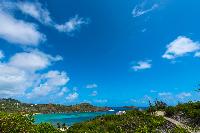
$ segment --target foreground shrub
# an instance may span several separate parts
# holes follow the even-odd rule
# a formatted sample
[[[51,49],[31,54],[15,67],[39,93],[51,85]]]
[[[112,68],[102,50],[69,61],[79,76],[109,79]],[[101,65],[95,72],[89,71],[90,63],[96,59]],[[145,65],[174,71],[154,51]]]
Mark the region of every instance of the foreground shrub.
[[[33,124],[34,120],[32,116],[31,115],[25,116],[24,116],[20,114],[16,114],[0,113],[0,133],[59,133],[59,130],[58,130],[51,125],[52,124],[44,123],[36,125]]]
[[[180,129],[181,132],[182,130],[186,132],[184,129],[181,129],[177,127],[174,125],[169,125],[168,127],[168,123],[163,117],[159,117],[150,115],[147,113],[134,110],[136,111],[132,111],[125,113],[127,114],[119,115],[108,115],[99,117],[94,119],[90,121],[75,124],[71,127],[68,130],[69,133],[86,133],[84,132],[91,133],[138,133],[142,133],[161,132],[172,132],[176,133],[177,130]]]
[[[165,109],[166,113],[166,116],[175,118],[180,121],[193,127],[199,127],[200,125],[200,101],[198,102],[190,102],[182,104],[178,104],[177,106],[173,107],[168,107]]]

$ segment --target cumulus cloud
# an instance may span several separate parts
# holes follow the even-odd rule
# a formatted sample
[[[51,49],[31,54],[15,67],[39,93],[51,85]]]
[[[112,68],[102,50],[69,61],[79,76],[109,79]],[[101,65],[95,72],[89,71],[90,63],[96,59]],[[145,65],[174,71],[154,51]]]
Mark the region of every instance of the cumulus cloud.
[[[68,21],[63,24],[56,24],[56,22],[54,22],[50,16],[50,12],[38,2],[18,2],[17,5],[20,10],[24,13],[31,16],[40,22],[46,25],[48,25],[54,27],[60,32],[71,33],[81,28],[82,25],[87,24],[89,23],[88,19],[86,19],[82,18],[77,15],[76,15],[73,17]]]
[[[46,26],[48,26],[54,28],[60,32],[64,32],[69,34],[67,35],[73,35],[73,33],[81,28],[81,26],[89,23],[89,19],[85,19],[76,15],[63,24],[58,24],[51,18],[49,10],[44,6],[40,3],[36,1],[35,2],[27,1],[20,1],[16,2],[12,1],[8,0],[10,1],[0,1],[1,14],[0,19],[0,24],[1,26],[0,31],[1,31],[3,35],[0,34],[2,38],[8,41],[13,43],[17,43],[25,45],[38,45],[41,41],[45,41],[46,39],[45,35],[37,31],[37,27],[35,24],[26,22],[24,21],[15,19],[10,13],[11,12],[20,11],[24,14],[33,18],[42,24]],[[20,29],[21,30],[16,30],[16,29]],[[5,29],[8,28],[9,26],[9,29]]]
[[[9,64],[11,65],[22,69],[34,71],[43,69],[49,66],[50,64],[51,66],[51,62],[56,61],[62,60],[62,57],[60,56],[52,57],[54,56],[49,55],[39,51],[30,51],[32,52],[27,52],[17,53],[13,56],[10,59]]]
[[[134,103],[139,102],[135,99],[130,99],[131,104],[132,103]]]
[[[147,8],[146,6],[146,2],[144,2],[140,4],[135,6],[132,12],[133,17],[138,17],[150,12],[158,8],[160,6],[158,4],[154,4],[150,7]]]
[[[97,84],[93,83],[94,84],[90,84],[86,85],[86,88],[90,89],[97,88],[99,86]]]
[[[56,23],[55,27],[58,31],[62,32],[71,33],[79,29],[80,29],[81,26],[85,24],[88,24],[89,22],[89,21],[79,17],[77,14],[76,16],[70,19],[69,21],[65,22],[65,24],[59,24],[61,25],[57,24]]]
[[[167,49],[166,51],[162,57],[166,59],[175,59],[175,58],[184,56],[189,53],[193,53],[196,52],[195,56],[198,56],[199,55],[197,51],[200,50],[200,46],[199,42],[195,42],[189,38],[188,38],[184,36],[179,36],[178,38],[173,41],[169,44],[167,45]]]
[[[152,66],[151,62],[153,61],[149,60],[146,60],[144,61],[139,61],[136,65],[132,66],[132,68],[135,72],[136,71],[147,69],[150,69]]]
[[[42,96],[46,96],[50,94],[58,93],[58,92],[60,89],[61,88],[69,81],[69,78],[65,72],[54,71],[50,71],[44,74],[40,75],[39,79],[37,80],[32,91],[26,95],[30,98],[32,98]]]
[[[102,104],[105,103],[109,102],[108,101],[107,99],[96,99],[98,100],[94,100],[94,102]]]
[[[91,96],[97,96],[98,92],[97,91],[93,91],[91,94]]]
[[[46,73],[44,72],[38,72],[35,70],[44,70],[50,65],[52,61],[56,61],[60,59],[60,57],[54,57],[44,53],[37,51],[33,51],[35,52],[27,52],[17,53],[13,56],[8,59],[8,62],[0,62],[0,97],[6,97],[25,96],[28,98],[35,98],[41,96],[46,96],[51,95],[56,93],[57,94],[66,92],[66,88],[65,87],[69,80],[69,78],[65,72],[61,72],[56,70],[51,70]]]
[[[169,96],[173,95],[169,92],[161,92],[157,94],[160,96]]]
[[[28,74],[24,71],[20,69],[10,66],[6,64],[1,63],[0,66],[0,97],[9,97],[19,95],[23,95],[27,87],[30,87],[31,83],[28,81],[32,80],[30,79]]]
[[[42,7],[42,5],[38,2],[19,2],[15,4],[17,5],[17,6],[23,13],[31,16],[40,22],[44,24],[50,25],[54,23],[53,22],[50,16],[50,14],[48,10],[47,9]]]
[[[170,92],[160,92],[159,94],[158,92],[158,97],[159,95],[160,99],[171,104],[177,104],[177,102],[182,101],[184,102],[188,100],[192,100],[187,98],[189,98],[193,95],[195,95],[195,93],[191,94],[190,92],[183,92],[176,94],[174,94]],[[192,98],[195,99],[195,97]]]
[[[76,92],[68,94],[68,96],[66,98],[67,101],[71,102],[75,100],[79,97],[79,94]]]
[[[178,93],[177,98],[181,99],[185,99],[184,98],[192,96],[191,93],[183,92],[179,94]]]
[[[0,10],[0,38],[4,39],[9,42],[12,43],[19,44],[25,46],[36,46],[40,43],[46,40],[46,39],[45,35],[41,33],[37,30],[37,26],[35,24],[26,22],[25,21],[16,19],[11,15],[5,12]]]
[[[4,54],[3,51],[0,50],[0,59],[4,58]]]
[[[196,52],[194,56],[196,57],[200,57],[200,52]]]
[[[70,90],[66,87],[61,88],[63,89],[58,93],[58,96],[65,96],[63,95],[69,91]]]

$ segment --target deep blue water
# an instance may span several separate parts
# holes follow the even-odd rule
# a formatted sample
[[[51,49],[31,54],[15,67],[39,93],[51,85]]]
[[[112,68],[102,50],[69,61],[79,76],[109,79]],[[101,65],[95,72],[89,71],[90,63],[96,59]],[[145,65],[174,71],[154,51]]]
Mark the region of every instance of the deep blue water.
[[[111,111],[95,112],[86,112],[82,113],[78,112],[73,113],[57,114],[39,114],[34,116],[35,120],[36,125],[37,124],[43,122],[49,122],[54,125],[55,125],[55,127],[58,122],[60,123],[64,123],[69,126],[74,125],[72,124],[76,123],[89,120],[95,118],[95,117],[107,114],[114,114],[119,111],[127,110],[131,110],[127,108],[117,107],[116,107],[111,108],[115,111]]]

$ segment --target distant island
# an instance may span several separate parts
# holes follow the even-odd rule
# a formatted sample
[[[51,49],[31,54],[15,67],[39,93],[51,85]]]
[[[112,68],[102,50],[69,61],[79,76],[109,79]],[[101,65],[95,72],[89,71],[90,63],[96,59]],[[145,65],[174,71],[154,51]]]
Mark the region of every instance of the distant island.
[[[23,103],[15,99],[11,99],[11,98],[6,99],[4,98],[5,99],[0,99],[0,112],[14,113],[18,113],[25,114],[31,113],[35,114],[40,113],[46,114],[53,113],[62,113],[79,112],[90,112],[107,111],[111,109],[108,107],[100,107],[94,106],[88,103],[84,103],[73,105],[68,106],[59,104],[51,104],[53,103],[45,104],[33,104]]]
[[[135,106],[123,106],[123,108],[134,109],[138,108]]]

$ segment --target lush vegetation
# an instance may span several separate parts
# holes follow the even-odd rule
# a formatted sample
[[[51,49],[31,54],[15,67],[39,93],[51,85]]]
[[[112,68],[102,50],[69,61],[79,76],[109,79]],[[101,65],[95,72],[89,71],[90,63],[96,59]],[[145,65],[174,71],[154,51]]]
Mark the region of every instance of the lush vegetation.
[[[17,114],[0,113],[0,132],[3,133],[57,133],[61,132],[50,124],[48,123],[43,123],[36,125],[33,124],[34,120],[32,116],[31,115],[27,116],[24,116],[18,113],[19,114]]]
[[[182,104],[178,104],[178,105],[174,107],[172,106],[170,106],[165,109],[166,113],[166,116],[171,117],[175,119],[193,127],[200,127],[200,101],[198,102],[190,102]]]
[[[157,101],[157,100],[153,103],[155,104],[149,103],[150,105],[147,111],[151,114],[153,114],[157,111],[164,111],[166,117],[169,117],[178,121],[188,126],[189,126],[194,129],[199,130],[200,128],[200,101],[196,102],[180,103],[178,105],[174,106],[167,106],[167,104],[161,101]]]
[[[162,110],[163,111],[168,107],[166,103],[165,102],[156,100],[153,105],[149,100],[149,107],[147,111],[148,112],[152,114],[159,110],[160,112]]]
[[[91,133],[124,133],[130,133],[134,132],[139,133],[160,132],[166,132],[183,133],[187,132],[185,130],[177,127],[171,124],[166,122],[162,117],[158,117],[150,115],[144,112],[138,111],[130,111],[125,114],[121,115],[109,115],[98,117],[90,121],[79,123],[74,125],[64,132],[69,133],[86,133],[84,132]],[[42,123],[37,125],[33,124],[34,120],[32,116],[31,115],[27,116],[24,116],[20,114],[16,114],[0,113],[0,132],[5,133],[38,133],[58,133],[62,132],[58,129],[47,123]]]
[[[19,101],[14,99],[10,99],[10,98],[8,99],[0,99],[0,110],[1,112],[16,113],[16,112],[24,114],[29,113],[60,113],[77,112],[91,112],[102,111],[109,110],[109,108],[103,107],[98,107],[91,105],[87,103],[83,103],[75,105],[68,106],[57,104],[32,104],[22,103]]]
[[[165,103],[161,101],[157,101],[153,104],[150,103],[150,106],[148,110],[142,111],[135,110],[129,111],[124,114],[120,115],[110,115],[100,116],[88,121],[75,124],[67,129],[66,124],[57,124],[57,128],[48,123],[34,124],[34,120],[32,115],[23,115],[21,112],[22,111],[32,112],[43,111],[46,113],[46,107],[47,108],[52,110],[47,113],[54,112],[62,110],[65,110],[65,107],[57,109],[58,106],[62,107],[62,105],[53,105],[49,108],[43,105],[39,105],[31,106],[32,104],[19,103],[19,101],[12,99],[4,99],[0,102],[3,111],[7,111],[7,113],[0,112],[0,132],[5,133],[16,133],[20,132],[33,133],[58,133],[62,132],[58,129],[63,127],[68,130],[63,132],[69,133],[129,133],[133,133],[131,132],[140,133],[157,133],[161,132],[178,133],[188,133],[185,129],[179,127],[167,121],[161,116],[155,116],[154,112],[161,110],[166,112],[165,116],[175,119],[180,122],[193,127],[198,128],[200,125],[200,102],[191,102],[183,104],[179,104],[175,107],[169,106]],[[66,106],[67,108],[72,107],[76,109],[72,109],[68,111],[85,111],[94,107],[88,104],[82,104],[80,105],[70,106]],[[53,110],[52,107],[56,108],[56,110]],[[36,109],[40,107],[44,109]],[[14,112],[19,112],[21,113],[12,113]],[[28,111],[29,108],[32,111]],[[15,109],[13,108],[18,107]],[[12,106],[13,107],[7,107]]]
[[[139,133],[143,133],[162,132],[166,132],[183,133],[187,132],[186,130],[179,128],[172,124],[167,122],[163,117],[159,117],[152,115],[149,114],[145,112],[134,110],[135,111],[130,111],[125,114],[121,115],[109,115],[98,117],[90,121],[75,124],[71,127],[68,130],[69,133],[86,133],[84,132],[91,133],[134,133],[132,132]]]

